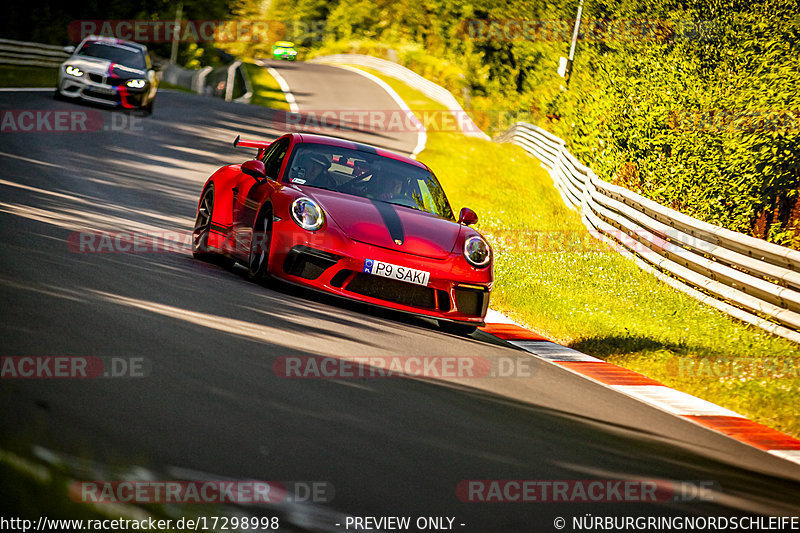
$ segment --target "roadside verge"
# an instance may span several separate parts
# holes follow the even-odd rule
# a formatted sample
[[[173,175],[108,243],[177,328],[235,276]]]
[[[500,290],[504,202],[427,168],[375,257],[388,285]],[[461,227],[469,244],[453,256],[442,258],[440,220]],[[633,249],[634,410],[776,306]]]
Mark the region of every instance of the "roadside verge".
[[[800,402],[800,352],[795,344],[753,328],[704,305],[666,285],[588,234],[578,215],[564,205],[547,172],[518,146],[497,144],[465,136],[458,131],[428,127],[426,148],[418,158],[433,168],[456,209],[467,204],[480,214],[478,229],[488,237],[496,253],[496,283],[491,305],[527,328],[566,347],[644,375],[655,381],[744,415],[764,425],[794,435],[800,435],[800,423],[794,409]],[[371,72],[393,88],[414,112],[447,111],[445,107],[399,81]]]

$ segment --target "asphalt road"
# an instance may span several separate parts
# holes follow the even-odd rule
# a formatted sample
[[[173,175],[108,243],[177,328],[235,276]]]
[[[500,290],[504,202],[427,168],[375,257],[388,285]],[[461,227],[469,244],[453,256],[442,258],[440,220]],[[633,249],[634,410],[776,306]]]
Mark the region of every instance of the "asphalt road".
[[[334,126],[326,128],[325,134],[342,137],[408,154],[413,151],[417,143],[417,132],[398,120],[405,115],[399,112],[398,104],[381,87],[362,76],[341,68],[320,64],[264,60],[264,64],[275,68],[286,81],[291,89],[301,113],[310,118],[299,122],[313,131],[314,121],[321,122],[326,113],[333,111],[338,113],[331,119],[326,119],[324,124]],[[374,126],[384,119],[387,125],[392,124],[389,131],[384,131]],[[360,118],[349,113],[361,112]]]
[[[336,489],[332,501],[243,509],[251,513],[279,513],[285,531],[346,531],[335,524],[347,516],[455,516],[455,530],[467,532],[555,531],[554,520],[582,515],[613,516],[776,514],[800,515],[800,468],[640,403],[515,350],[479,338],[462,338],[441,333],[426,323],[285,288],[256,286],[234,271],[193,260],[187,248],[161,253],[77,253],[68,244],[80,231],[190,231],[198,195],[208,174],[222,164],[250,157],[230,145],[233,137],[275,138],[269,110],[163,90],[153,116],[142,119],[52,100],[44,92],[0,92],[0,110],[91,111],[107,128],[92,132],[1,132],[0,140],[0,284],[2,356],[82,356],[144,358],[150,373],[146,377],[118,379],[0,379],[0,445],[25,457],[45,448],[76,468],[76,479],[134,478],[146,469],[153,480],[188,476],[326,483]],[[646,503],[465,503],[455,493],[462,480],[686,480],[709,482],[715,491],[702,501]],[[280,356],[472,356],[522,365],[530,370],[520,377],[471,379],[288,379],[277,376],[272,365]],[[360,77],[358,83],[315,66],[294,64],[287,78],[307,99],[375,93]],[[404,147],[410,140],[394,138],[373,144]],[[23,489],[4,482],[1,490],[6,496]],[[3,514],[21,512],[3,497]],[[307,66],[309,85],[301,84]]]

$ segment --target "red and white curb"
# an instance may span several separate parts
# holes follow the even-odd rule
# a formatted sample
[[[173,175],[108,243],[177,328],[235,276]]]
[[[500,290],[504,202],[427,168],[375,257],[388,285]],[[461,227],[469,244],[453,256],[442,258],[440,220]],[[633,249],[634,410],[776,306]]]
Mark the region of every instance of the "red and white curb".
[[[560,345],[524,328],[496,311],[490,309],[485,319],[486,325],[481,330],[522,349],[535,356],[664,411],[688,420],[784,459],[800,464],[800,440],[758,423],[752,421],[737,413],[691,395],[670,388],[641,374]]]

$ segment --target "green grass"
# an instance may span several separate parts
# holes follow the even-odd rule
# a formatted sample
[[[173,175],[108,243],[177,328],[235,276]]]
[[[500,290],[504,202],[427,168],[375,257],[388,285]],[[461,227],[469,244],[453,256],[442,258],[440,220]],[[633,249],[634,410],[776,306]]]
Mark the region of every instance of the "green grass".
[[[250,103],[275,109],[284,110],[289,111],[290,107],[278,83],[272,75],[265,68],[250,62],[245,62],[243,65],[251,82],[253,94]]]
[[[58,81],[58,68],[52,68],[15,66],[0,66],[0,87],[50,87],[55,88]]]
[[[546,171],[519,147],[469,138],[459,133],[428,132],[427,148],[417,158],[430,166],[443,184],[454,210],[466,205],[476,210],[480,219],[477,228],[487,236],[495,252],[495,281],[491,306],[549,338],[589,354],[642,373],[665,384],[739,412],[755,420],[795,436],[800,436],[800,420],[796,414],[800,399],[800,348],[795,344],[731,318],[667,286],[589,235],[576,213],[565,206]],[[389,84],[413,109],[442,109],[439,105],[402,83],[371,71]],[[757,358],[754,365],[740,359],[737,372],[731,372],[730,360],[741,358]],[[697,367],[705,362],[719,365]]]
[[[194,94],[194,92],[189,88],[182,86],[163,81],[159,81],[158,88],[161,89],[174,90],[182,92],[190,93]]]

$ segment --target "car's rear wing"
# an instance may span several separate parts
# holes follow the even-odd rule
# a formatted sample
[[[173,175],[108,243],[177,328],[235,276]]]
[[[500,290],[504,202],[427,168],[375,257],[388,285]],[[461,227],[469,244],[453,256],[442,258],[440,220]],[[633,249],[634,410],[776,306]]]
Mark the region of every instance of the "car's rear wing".
[[[233,142],[234,147],[243,147],[258,148],[258,153],[255,159],[261,159],[265,152],[267,148],[271,145],[271,141],[243,140],[241,138],[238,134],[236,138]]]

